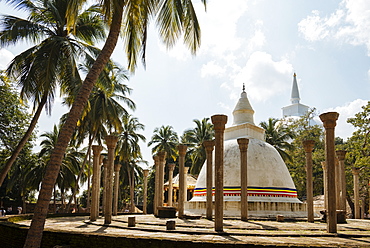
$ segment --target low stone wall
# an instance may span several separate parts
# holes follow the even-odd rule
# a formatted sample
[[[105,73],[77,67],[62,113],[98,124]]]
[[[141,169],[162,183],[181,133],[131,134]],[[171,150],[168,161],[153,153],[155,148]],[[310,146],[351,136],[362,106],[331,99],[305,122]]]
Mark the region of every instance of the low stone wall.
[[[287,218],[303,218],[307,217],[307,213],[306,204],[300,203],[278,202],[248,202],[248,216],[252,217],[261,218],[276,218],[276,215],[282,215]],[[185,214],[206,215],[206,201],[192,202],[185,202]],[[241,215],[241,206],[240,201],[224,201],[224,216],[231,217],[237,217]]]

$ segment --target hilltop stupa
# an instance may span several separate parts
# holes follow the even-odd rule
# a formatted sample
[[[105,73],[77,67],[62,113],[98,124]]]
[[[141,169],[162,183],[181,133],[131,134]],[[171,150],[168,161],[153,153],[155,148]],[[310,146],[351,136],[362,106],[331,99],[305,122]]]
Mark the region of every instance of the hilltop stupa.
[[[224,216],[240,216],[240,180],[240,152],[237,140],[239,138],[249,138],[247,161],[248,159],[248,215],[251,217],[275,217],[280,214],[289,217],[306,217],[306,205],[301,202],[297,197],[297,193],[295,186],[288,170],[283,160],[275,148],[269,144],[265,142],[264,129],[259,127],[254,124],[254,111],[248,99],[244,86],[239,100],[233,112],[233,126],[225,128],[224,141]],[[190,201],[185,203],[185,212],[191,214],[204,215],[206,211],[206,166],[203,166],[199,175],[194,192],[194,196]]]

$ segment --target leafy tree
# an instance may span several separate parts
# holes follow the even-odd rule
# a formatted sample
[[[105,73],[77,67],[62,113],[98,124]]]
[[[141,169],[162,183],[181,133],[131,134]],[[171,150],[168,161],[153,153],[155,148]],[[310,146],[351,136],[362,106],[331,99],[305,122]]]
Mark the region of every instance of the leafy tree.
[[[203,141],[212,140],[214,136],[213,124],[209,122],[209,118],[203,118],[201,121],[196,119],[194,122],[197,126],[195,128],[186,130],[181,138],[181,143],[186,144],[189,148],[187,155],[191,158],[192,165],[189,172],[193,175],[198,175],[206,159],[206,153],[205,149],[203,145]]]
[[[17,1],[9,0],[8,2],[15,5],[18,9],[25,11],[29,14],[28,20],[14,16],[4,15],[1,19],[3,28],[0,32],[0,46],[14,45],[22,41],[29,42],[34,45],[14,58],[7,69],[7,73],[16,80],[21,87],[21,91],[20,95],[23,100],[31,100],[33,104],[34,115],[27,131],[14,149],[12,155],[8,160],[0,175],[0,185],[25,144],[32,134],[43,109],[45,106],[47,114],[50,114],[56,91],[58,85],[59,85],[63,95],[70,92],[63,92],[63,89],[69,89],[68,85],[75,84],[81,81],[76,67],[78,59],[82,57],[96,40],[100,40],[105,37],[104,26],[100,14],[96,12],[96,7],[89,8],[85,11],[76,10],[73,14],[68,11],[69,7],[69,0],[52,0],[48,1],[16,0]],[[74,22],[70,21],[74,18]]]
[[[30,116],[27,112],[27,106],[22,103],[18,93],[15,89],[11,82],[4,72],[0,70],[0,110],[1,108],[0,117],[0,169],[2,170],[6,167],[5,163],[11,155],[11,153],[17,145],[18,141],[25,133],[30,121]],[[0,200],[7,204],[6,199],[12,199],[16,200],[18,205],[24,203],[26,198],[31,194],[32,187],[25,178],[26,174],[30,167],[35,166],[35,160],[33,155],[31,152],[33,146],[34,136],[32,136],[30,140],[25,144],[25,148],[19,153],[17,162],[15,162],[16,166],[6,174],[4,176],[4,182],[0,187]]]
[[[362,197],[368,207],[370,180],[369,182],[370,174],[370,107],[370,101],[368,101],[367,105],[363,106],[361,112],[355,114],[355,117],[347,119],[347,122],[351,124],[356,128],[352,135],[347,141],[344,145],[347,152],[346,157],[346,164],[347,188],[348,193],[347,198],[349,201],[351,206],[353,205],[350,197],[348,196],[353,196],[353,182],[352,167],[362,168],[359,176],[360,186],[359,184],[361,199]]]
[[[291,158],[291,160],[285,161],[297,189],[298,197],[302,199],[306,197],[306,187],[305,152],[303,146],[303,140],[315,140],[315,145],[312,153],[313,165],[313,180],[314,184],[313,187],[314,193],[313,191],[314,196],[323,194],[323,172],[321,162],[325,160],[324,133],[322,127],[316,124],[314,124],[313,119],[316,114],[315,109],[311,109],[307,114],[297,119],[289,119],[283,120],[283,123],[295,134],[291,144],[292,149],[288,151],[288,154]]]
[[[36,247],[40,245],[45,220],[48,206],[52,191],[52,187],[57,177],[57,172],[61,165],[64,153],[73,134],[73,132],[88,100],[90,94],[101,72],[108,61],[118,41],[118,37],[122,34],[124,38],[124,42],[129,65],[129,69],[134,70],[138,56],[141,52],[143,62],[145,59],[145,53],[147,34],[147,28],[152,17],[156,17],[157,25],[162,40],[169,47],[173,46],[175,42],[178,38],[183,37],[185,42],[194,54],[200,44],[200,30],[196,15],[191,0],[182,1],[177,4],[173,4],[173,1],[155,1],[149,0],[144,2],[134,0],[128,1],[105,0],[102,2],[104,15],[110,24],[110,28],[108,36],[100,54],[87,75],[79,91],[71,108],[65,123],[62,128],[60,133],[60,137],[52,155],[46,171],[45,181],[42,185],[32,222],[27,237],[25,247]],[[81,6],[81,1],[71,0],[69,3],[65,17],[69,17],[67,24],[74,23],[77,11]],[[10,2],[18,2],[15,0],[7,0]],[[201,1],[206,5],[206,0]]]

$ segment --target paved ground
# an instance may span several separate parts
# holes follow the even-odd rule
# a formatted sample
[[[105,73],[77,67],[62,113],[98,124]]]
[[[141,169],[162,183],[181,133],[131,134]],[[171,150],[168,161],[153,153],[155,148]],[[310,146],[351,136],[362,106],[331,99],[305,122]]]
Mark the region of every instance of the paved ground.
[[[180,240],[198,242],[206,242],[232,244],[251,244],[302,247],[370,247],[370,220],[359,220],[349,219],[347,224],[338,224],[338,234],[328,234],[326,231],[326,223],[322,223],[318,221],[314,223],[309,223],[302,221],[287,221],[283,222],[271,221],[262,221],[252,220],[248,222],[243,222],[239,220],[227,219],[224,220],[224,232],[218,233],[214,231],[214,222],[205,219],[162,219],[156,218],[152,215],[121,215],[114,216],[110,225],[104,225],[104,218],[100,218],[94,222],[90,222],[88,217],[69,217],[51,218],[47,219],[45,229],[60,231],[68,231],[101,235],[120,236],[124,237],[156,239]],[[166,221],[173,220],[176,222],[176,229],[171,231],[166,231]],[[136,220],[136,227],[128,227],[128,216],[135,216]],[[20,224],[29,225],[31,221],[22,221],[16,223]]]

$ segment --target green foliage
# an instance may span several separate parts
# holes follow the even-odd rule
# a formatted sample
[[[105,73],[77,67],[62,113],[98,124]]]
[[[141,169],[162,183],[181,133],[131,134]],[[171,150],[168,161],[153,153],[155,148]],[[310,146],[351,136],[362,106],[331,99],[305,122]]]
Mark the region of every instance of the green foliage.
[[[154,133],[151,139],[148,144],[148,146],[150,146],[154,145],[152,149],[152,154],[156,153],[160,151],[165,151],[167,154],[167,160],[172,162],[176,160],[177,154],[178,153],[177,148],[179,141],[177,133],[174,130],[172,126],[161,126],[160,128],[156,128],[154,129]]]

